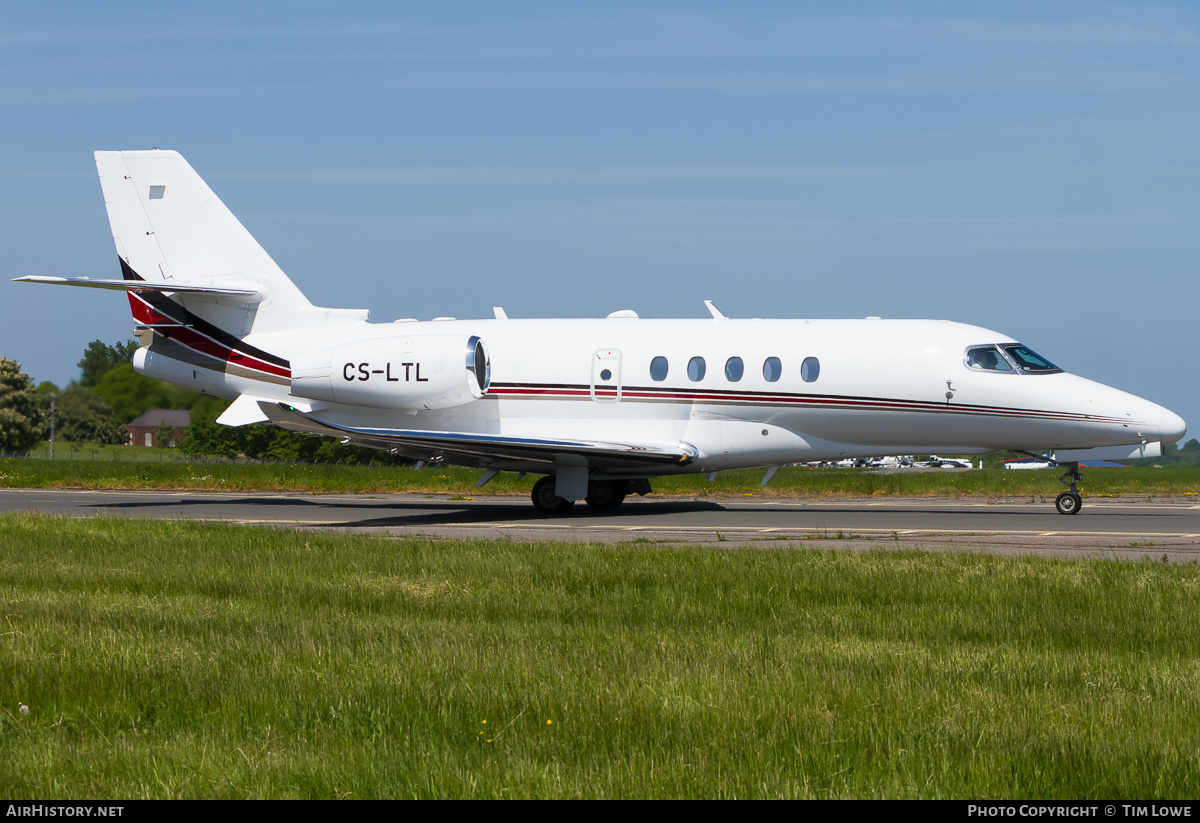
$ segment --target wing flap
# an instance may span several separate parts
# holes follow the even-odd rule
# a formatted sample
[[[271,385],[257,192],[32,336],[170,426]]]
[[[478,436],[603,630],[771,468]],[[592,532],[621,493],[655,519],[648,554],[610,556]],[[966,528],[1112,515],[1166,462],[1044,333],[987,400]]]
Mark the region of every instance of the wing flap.
[[[313,434],[341,437],[356,445],[388,450],[423,459],[442,459],[449,463],[476,466],[505,465],[522,465],[553,467],[585,459],[592,467],[646,469],[654,466],[681,466],[692,462],[698,456],[695,448],[681,442],[672,446],[559,439],[519,437],[504,435],[398,429],[377,429],[344,426],[326,421],[284,404],[260,402],[259,407],[271,422],[285,429]]]

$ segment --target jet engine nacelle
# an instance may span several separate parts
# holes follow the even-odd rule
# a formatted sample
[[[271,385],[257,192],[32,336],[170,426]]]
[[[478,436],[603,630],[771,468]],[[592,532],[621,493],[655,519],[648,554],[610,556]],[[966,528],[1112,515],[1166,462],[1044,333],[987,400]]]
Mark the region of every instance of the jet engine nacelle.
[[[479,337],[462,335],[424,335],[365,340],[342,345],[310,355],[291,358],[291,391],[294,396],[345,404],[403,409],[442,409],[467,403],[485,395],[490,383],[490,361],[486,346]]]

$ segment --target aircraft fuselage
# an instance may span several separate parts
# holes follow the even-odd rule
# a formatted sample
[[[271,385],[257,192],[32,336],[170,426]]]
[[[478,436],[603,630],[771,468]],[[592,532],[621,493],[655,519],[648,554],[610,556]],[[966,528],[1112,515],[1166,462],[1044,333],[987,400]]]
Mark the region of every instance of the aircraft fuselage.
[[[1002,449],[1080,448],[1146,442],[1182,436],[1184,425],[1176,415],[1146,400],[1066,372],[984,371],[967,366],[966,352],[973,347],[1018,342],[996,332],[955,322],[919,320],[662,320],[623,318],[458,320],[355,325],[327,331],[282,332],[246,337],[246,343],[300,363],[288,354],[330,350],[336,355],[328,365],[330,388],[370,392],[371,405],[318,401],[317,413],[323,420],[356,428],[395,428],[600,441],[693,445],[698,453],[688,464],[638,471],[625,467],[596,467],[612,476],[640,476],[870,456],[930,452],[980,454]],[[490,356],[490,381],[485,393],[439,409],[406,402],[403,392],[460,367],[457,347],[440,358],[424,358],[412,341],[468,339],[484,340]],[[232,398],[245,394],[282,403],[303,404],[313,398],[291,393],[291,382],[241,368],[230,359],[225,370],[212,372],[198,384],[212,393]],[[544,461],[495,459],[456,461],[506,470],[544,471]],[[388,391],[394,387],[397,399],[389,406]]]

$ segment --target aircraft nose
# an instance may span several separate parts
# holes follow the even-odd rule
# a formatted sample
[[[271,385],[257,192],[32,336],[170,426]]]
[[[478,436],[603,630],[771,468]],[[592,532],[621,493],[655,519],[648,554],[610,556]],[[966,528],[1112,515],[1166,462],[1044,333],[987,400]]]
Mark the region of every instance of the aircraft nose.
[[[1187,428],[1186,422],[1178,415],[1165,408],[1161,408],[1158,427],[1160,441],[1164,443],[1172,443],[1182,440],[1186,434]]]
[[[1170,410],[1149,400],[1100,384],[1090,383],[1091,391],[1085,394],[1084,412],[1088,419],[1082,424],[1082,433],[1096,445],[1124,445],[1137,442],[1152,442],[1173,443],[1182,439],[1187,431],[1186,421]]]

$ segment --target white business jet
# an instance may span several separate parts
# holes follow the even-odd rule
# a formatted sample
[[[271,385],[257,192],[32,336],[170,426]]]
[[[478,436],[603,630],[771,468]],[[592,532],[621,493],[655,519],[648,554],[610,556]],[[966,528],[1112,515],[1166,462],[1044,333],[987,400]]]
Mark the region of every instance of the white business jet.
[[[627,309],[600,319],[510,319],[497,307],[494,319],[369,322],[367,311],[314,307],[182,157],[174,151],[97,152],[95,156],[123,279],[23,277],[23,281],[126,291],[141,344],[132,361],[139,373],[233,400],[218,422],[234,426],[260,422],[403,455],[424,463],[448,463],[482,469],[481,486],[502,471],[542,474],[531,495],[539,512],[562,513],[582,497],[592,509],[615,509],[629,493],[646,493],[654,476],[766,466],[765,484],[784,464],[932,452],[972,455],[1000,450],[1052,450],[1054,463],[1068,468],[1056,506],[1065,515],[1080,511],[1078,460],[1154,456],[1186,433],[1185,421],[1160,405],[1063,371],[1011,337],[979,327],[935,320],[744,320],[727,318],[709,301],[707,319],[642,319]]]

